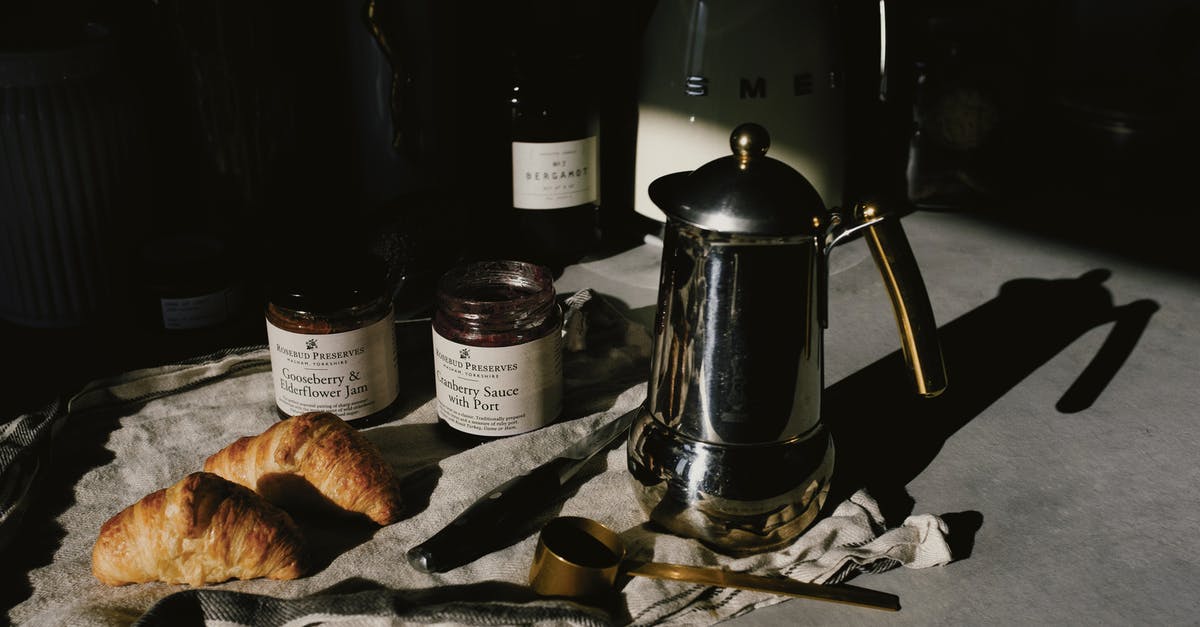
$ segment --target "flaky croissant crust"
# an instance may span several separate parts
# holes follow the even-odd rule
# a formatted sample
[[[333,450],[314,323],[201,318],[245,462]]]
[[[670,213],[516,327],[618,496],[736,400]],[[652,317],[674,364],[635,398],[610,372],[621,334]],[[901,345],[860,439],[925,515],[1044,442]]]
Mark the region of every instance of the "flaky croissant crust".
[[[93,548],[92,563],[93,575],[103,583],[114,586],[152,581],[198,586],[227,580],[266,577],[274,579],[295,579],[306,571],[306,550],[299,530],[288,514],[249,490],[210,473],[191,473],[171,487],[153,492],[106,521]]]
[[[204,469],[255,490],[271,501],[286,507],[299,501],[312,500],[301,493],[315,491],[323,499],[340,509],[365,515],[378,524],[387,525],[397,521],[402,513],[399,482],[378,450],[356,430],[333,413],[313,412],[292,417],[276,423],[259,435],[241,438],[208,458]]]

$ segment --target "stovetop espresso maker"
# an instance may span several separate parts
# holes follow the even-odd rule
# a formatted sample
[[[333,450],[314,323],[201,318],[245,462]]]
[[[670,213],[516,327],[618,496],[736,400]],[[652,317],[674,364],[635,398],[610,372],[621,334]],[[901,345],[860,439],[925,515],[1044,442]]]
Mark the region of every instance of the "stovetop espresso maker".
[[[904,354],[920,394],[934,396],[946,386],[933,316],[919,271],[898,220],[884,218],[873,205],[860,204],[846,211],[828,211],[811,183],[787,164],[766,156],[770,139],[764,127],[748,123],[736,128],[729,139],[733,153],[694,170],[662,176],[650,185],[649,196],[667,215],[647,401],[630,429],[628,462],[638,496],[650,519],[673,533],[695,538],[720,551],[739,554],[770,550],[789,544],[814,522],[828,493],[834,464],[834,445],[820,418],[823,383],[823,329],[826,325],[828,258],[830,248],[861,229],[889,288],[900,329]]]

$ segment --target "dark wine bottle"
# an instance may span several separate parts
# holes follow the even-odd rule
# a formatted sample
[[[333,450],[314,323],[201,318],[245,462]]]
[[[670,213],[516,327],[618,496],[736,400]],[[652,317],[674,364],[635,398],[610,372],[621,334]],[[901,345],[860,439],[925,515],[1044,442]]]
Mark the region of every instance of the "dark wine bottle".
[[[557,274],[567,265],[578,261],[595,247],[598,240],[597,219],[600,185],[598,116],[587,89],[589,75],[584,56],[578,53],[563,53],[551,46],[547,50],[528,48],[513,53],[513,78],[511,90],[512,202],[518,247],[514,256],[521,260],[548,266]]]

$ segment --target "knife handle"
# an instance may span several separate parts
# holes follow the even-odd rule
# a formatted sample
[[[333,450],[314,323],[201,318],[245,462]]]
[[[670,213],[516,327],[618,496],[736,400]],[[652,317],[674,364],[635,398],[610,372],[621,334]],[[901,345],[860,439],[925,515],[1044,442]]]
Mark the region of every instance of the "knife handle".
[[[527,473],[516,477],[495,488],[476,501],[444,528],[427,540],[409,550],[406,555],[409,563],[418,570],[431,573],[448,571],[470,562],[520,539],[525,526],[535,521],[547,502],[560,493],[559,470],[574,460],[558,458]]]

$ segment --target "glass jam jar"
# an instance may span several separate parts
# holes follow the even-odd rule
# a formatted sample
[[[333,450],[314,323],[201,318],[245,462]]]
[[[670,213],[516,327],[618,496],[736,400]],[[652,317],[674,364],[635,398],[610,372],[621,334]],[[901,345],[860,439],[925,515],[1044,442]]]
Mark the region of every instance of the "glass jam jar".
[[[399,379],[392,303],[382,262],[374,257],[364,256],[348,259],[335,265],[326,263],[289,275],[285,273],[272,285],[265,313],[276,403],[282,417],[316,411],[332,412],[345,420],[375,420],[390,409],[399,396]]]
[[[546,267],[518,261],[486,261],[467,264],[450,270],[439,281],[436,297],[437,308],[432,323],[436,396],[439,420],[459,432],[482,437],[502,437],[529,432],[554,422],[561,415],[563,388],[562,361],[562,313],[556,300],[551,271]]]
[[[145,313],[154,313],[154,326],[169,332],[188,332],[225,326],[241,315],[243,306],[243,285],[237,270],[237,255],[226,238],[203,233],[159,235],[146,242],[140,250],[141,300]]]

